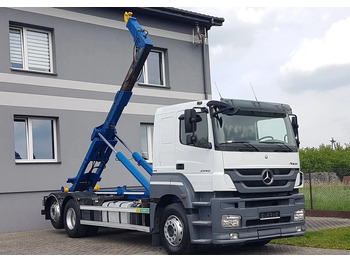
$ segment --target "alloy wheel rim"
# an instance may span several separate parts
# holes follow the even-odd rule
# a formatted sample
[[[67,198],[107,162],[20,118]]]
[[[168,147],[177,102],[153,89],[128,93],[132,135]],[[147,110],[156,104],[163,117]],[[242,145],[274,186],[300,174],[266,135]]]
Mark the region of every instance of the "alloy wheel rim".
[[[74,229],[74,228],[76,224],[76,214],[74,209],[73,208],[69,208],[67,211],[66,220],[67,226],[70,230]]]
[[[168,217],[164,225],[164,235],[169,244],[173,246],[177,246],[182,243],[183,237],[183,225],[180,219],[174,215],[172,215]]]

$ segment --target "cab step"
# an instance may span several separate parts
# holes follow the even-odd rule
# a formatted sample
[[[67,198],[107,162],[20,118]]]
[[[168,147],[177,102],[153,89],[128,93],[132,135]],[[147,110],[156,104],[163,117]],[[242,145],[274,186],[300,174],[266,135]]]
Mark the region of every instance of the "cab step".
[[[210,202],[198,201],[196,202],[192,202],[192,205],[198,207],[210,207],[211,205],[211,203]]]
[[[192,221],[192,225],[197,226],[210,226],[212,225],[212,221],[208,221],[199,220],[195,221]]]
[[[194,244],[210,244],[212,243],[212,239],[198,239],[190,241]]]

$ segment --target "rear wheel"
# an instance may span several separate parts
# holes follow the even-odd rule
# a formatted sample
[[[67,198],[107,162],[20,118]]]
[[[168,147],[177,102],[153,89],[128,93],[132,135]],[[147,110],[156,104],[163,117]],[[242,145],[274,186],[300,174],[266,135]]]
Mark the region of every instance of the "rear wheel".
[[[80,224],[81,216],[80,211],[78,205],[75,200],[71,199],[67,203],[64,210],[64,220],[63,218],[64,223],[64,227],[69,237],[76,238],[82,237],[86,235],[88,230],[88,227]]]
[[[60,205],[58,201],[55,197],[52,197],[50,201],[49,208],[50,216],[50,220],[53,227],[57,229],[61,229],[64,228],[61,209]]]
[[[191,244],[189,231],[188,224],[185,211],[182,205],[178,203],[175,203],[170,205],[165,208],[161,220],[160,229],[161,237],[161,241],[162,245],[169,254],[186,254],[190,253],[193,249],[193,245]]]

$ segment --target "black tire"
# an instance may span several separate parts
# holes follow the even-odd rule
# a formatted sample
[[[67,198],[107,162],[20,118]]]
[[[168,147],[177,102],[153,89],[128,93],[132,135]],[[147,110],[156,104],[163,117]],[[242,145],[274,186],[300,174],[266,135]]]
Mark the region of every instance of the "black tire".
[[[63,211],[62,213],[61,207],[58,201],[55,197],[52,197],[49,203],[48,209],[50,216],[50,220],[53,227],[57,229],[61,229],[64,228],[63,220],[62,215]]]
[[[178,203],[174,203],[167,206],[164,210],[163,214],[161,218],[160,229],[160,236],[162,245],[168,254],[190,254],[193,250],[193,245],[191,244],[188,224],[185,211],[182,205]]]
[[[74,199],[70,199],[67,203],[64,209],[64,220],[63,218],[64,226],[65,230],[69,237],[73,238],[77,238],[82,237],[86,235],[88,231],[88,227],[80,224],[81,216],[79,208],[77,203]]]

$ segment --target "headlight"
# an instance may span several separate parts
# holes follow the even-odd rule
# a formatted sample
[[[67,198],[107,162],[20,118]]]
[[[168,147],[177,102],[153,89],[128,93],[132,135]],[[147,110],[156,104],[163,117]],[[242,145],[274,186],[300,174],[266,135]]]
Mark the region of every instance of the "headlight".
[[[305,221],[305,209],[301,209],[294,212],[294,222],[298,222]]]
[[[235,215],[223,215],[221,221],[222,227],[227,228],[236,228],[241,226],[241,216]]]

